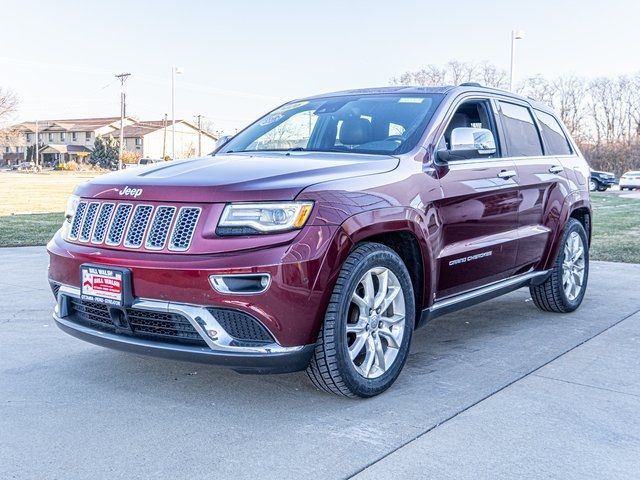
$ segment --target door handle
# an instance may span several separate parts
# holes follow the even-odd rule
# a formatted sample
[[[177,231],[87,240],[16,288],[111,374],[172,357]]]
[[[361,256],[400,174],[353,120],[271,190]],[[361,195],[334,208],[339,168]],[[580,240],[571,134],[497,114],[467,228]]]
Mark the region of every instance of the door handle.
[[[554,165],[549,168],[549,172],[555,174],[562,172],[564,169],[562,166],[558,165]]]
[[[513,170],[501,170],[497,175],[498,178],[507,179],[511,178],[516,176],[516,172]]]

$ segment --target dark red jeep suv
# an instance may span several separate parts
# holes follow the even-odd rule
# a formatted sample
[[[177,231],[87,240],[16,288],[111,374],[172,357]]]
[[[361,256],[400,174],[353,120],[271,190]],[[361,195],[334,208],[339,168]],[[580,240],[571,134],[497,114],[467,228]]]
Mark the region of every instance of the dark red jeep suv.
[[[50,256],[49,278],[57,301],[54,317],[59,327],[74,336],[107,347],[170,358],[221,364],[243,372],[289,372],[305,369],[316,387],[339,395],[367,397],[381,393],[394,382],[406,362],[413,330],[435,317],[526,286],[540,310],[569,313],[581,304],[587,284],[591,217],[588,166],[558,118],[548,107],[508,92],[467,84],[440,88],[394,87],[341,92],[289,102],[264,116],[204,158],[162,163],[98,177],[77,187],[69,202],[63,226],[47,246]]]

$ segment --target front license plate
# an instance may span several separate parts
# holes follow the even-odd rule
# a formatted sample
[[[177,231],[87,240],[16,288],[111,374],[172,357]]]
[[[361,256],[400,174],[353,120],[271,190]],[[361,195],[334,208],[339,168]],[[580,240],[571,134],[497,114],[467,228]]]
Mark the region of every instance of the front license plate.
[[[107,268],[101,266],[87,265],[81,265],[81,298],[83,300],[115,306],[128,306],[130,303],[130,271],[126,269]]]

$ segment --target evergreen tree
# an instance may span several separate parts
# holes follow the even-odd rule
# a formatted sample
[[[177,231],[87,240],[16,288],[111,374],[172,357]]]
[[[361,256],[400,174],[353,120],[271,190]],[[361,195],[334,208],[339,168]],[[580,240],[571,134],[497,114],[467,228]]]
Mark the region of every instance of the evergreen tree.
[[[111,136],[107,137],[108,138],[97,137],[94,143],[94,149],[89,158],[89,162],[93,165],[97,165],[103,168],[111,170],[116,170],[118,166],[119,146],[119,142]]]

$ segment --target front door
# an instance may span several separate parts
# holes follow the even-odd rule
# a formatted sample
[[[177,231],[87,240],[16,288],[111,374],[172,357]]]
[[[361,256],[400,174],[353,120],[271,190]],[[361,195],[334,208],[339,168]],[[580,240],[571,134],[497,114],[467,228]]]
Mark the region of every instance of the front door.
[[[436,300],[506,278],[514,273],[517,250],[517,219],[519,204],[518,187],[514,161],[505,157],[499,144],[495,155],[475,159],[453,160],[436,167],[444,198],[438,202],[442,231],[440,244],[436,253],[438,274]],[[488,99],[474,99],[462,101],[454,111],[437,149],[448,148],[449,136],[453,128],[462,127],[486,128],[492,131],[495,138],[499,139],[491,103]]]

